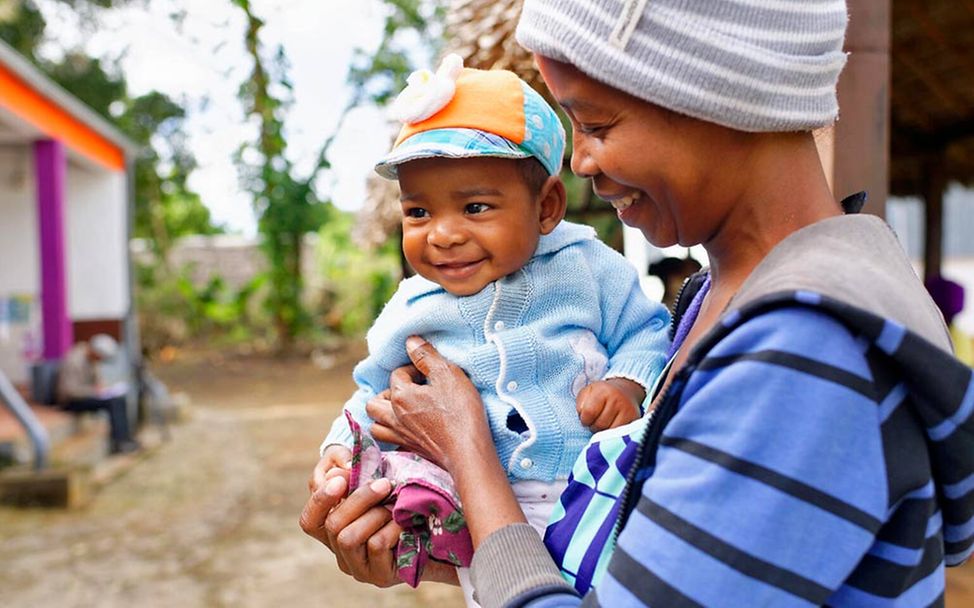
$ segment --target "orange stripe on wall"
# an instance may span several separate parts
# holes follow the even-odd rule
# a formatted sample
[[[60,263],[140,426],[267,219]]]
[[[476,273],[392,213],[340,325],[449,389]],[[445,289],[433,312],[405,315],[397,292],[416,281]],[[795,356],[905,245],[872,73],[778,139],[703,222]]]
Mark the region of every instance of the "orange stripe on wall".
[[[112,171],[123,171],[125,167],[125,156],[123,150],[80,121],[56,104],[34,90],[4,66],[0,64],[0,104],[50,137],[61,141],[68,147]]]

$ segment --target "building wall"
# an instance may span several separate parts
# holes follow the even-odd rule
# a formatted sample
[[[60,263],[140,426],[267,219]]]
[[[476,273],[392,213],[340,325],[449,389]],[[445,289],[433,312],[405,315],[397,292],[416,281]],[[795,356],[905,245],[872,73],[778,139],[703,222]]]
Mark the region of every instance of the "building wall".
[[[35,294],[38,290],[38,268],[36,201],[32,156],[29,148],[21,146],[2,146],[0,150],[0,296],[27,293]]]
[[[97,171],[69,162],[66,184],[66,243],[69,315],[73,322],[120,320],[124,318],[129,306],[126,236],[127,206],[126,176],[122,174]],[[32,147],[9,145],[0,147],[0,368],[13,382],[22,383],[27,380],[27,361],[39,353],[41,341],[40,294],[40,260]]]
[[[21,383],[27,379],[27,370],[23,356],[39,349],[40,332],[39,303],[39,256],[37,248],[37,227],[34,176],[30,147],[0,145],[0,369],[14,382]]]
[[[127,191],[126,176],[121,173],[108,173],[70,165],[67,178],[66,237],[69,315],[73,321],[99,319],[122,319],[129,308],[126,225],[127,219]]]

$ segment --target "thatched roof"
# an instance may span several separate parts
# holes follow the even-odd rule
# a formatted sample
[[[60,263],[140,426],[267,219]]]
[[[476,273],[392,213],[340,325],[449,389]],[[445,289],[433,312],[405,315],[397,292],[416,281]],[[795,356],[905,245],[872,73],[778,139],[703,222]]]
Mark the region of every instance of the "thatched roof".
[[[892,0],[892,67],[890,193],[900,195],[922,195],[923,159],[944,150],[946,178],[974,186],[974,4],[969,0]]]
[[[892,0],[892,51],[890,192],[897,195],[923,195],[924,162],[937,162],[935,154],[943,152],[947,179],[974,186],[974,0]],[[484,69],[499,68],[510,69],[548,96],[530,54],[515,43],[514,32],[523,0],[452,0],[448,14],[446,28],[447,52],[455,52],[464,57],[466,65]],[[396,190],[370,188],[370,195],[363,214],[371,234],[379,239],[397,229],[398,215],[388,211],[398,197]]]

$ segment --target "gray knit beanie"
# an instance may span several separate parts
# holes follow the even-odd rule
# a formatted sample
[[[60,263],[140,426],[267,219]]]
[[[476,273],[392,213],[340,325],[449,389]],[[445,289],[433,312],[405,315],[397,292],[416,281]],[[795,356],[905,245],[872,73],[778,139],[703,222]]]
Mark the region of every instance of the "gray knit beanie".
[[[812,130],[833,123],[838,113],[836,82],[847,57],[842,50],[848,16],[845,0],[526,0],[517,30],[517,42],[534,53],[570,64],[596,80],[673,111],[743,131],[779,132]]]

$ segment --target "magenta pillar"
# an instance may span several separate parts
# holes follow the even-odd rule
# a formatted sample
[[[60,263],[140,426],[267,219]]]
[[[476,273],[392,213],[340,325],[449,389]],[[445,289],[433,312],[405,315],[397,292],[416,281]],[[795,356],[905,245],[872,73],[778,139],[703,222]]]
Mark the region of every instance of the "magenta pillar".
[[[35,142],[34,149],[40,253],[42,322],[44,347],[43,354],[45,359],[58,359],[64,356],[72,345],[72,328],[67,309],[66,258],[64,231],[65,227],[64,198],[66,171],[66,158],[63,145],[59,141],[44,140]]]

